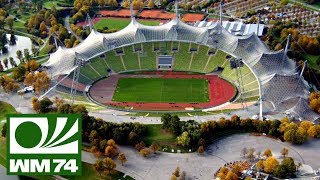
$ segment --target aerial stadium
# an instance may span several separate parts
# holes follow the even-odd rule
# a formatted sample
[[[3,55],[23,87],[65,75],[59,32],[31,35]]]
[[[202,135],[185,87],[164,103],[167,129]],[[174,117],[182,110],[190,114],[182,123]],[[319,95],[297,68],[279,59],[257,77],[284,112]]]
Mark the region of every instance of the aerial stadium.
[[[307,101],[309,94],[309,86],[297,68],[296,64],[287,56],[288,44],[285,50],[277,51],[271,51],[259,38],[255,33],[243,36],[236,36],[223,28],[220,21],[205,27],[190,26],[179,19],[178,7],[176,2],[176,15],[174,19],[160,26],[147,26],[139,23],[132,14],[130,24],[125,28],[117,32],[108,34],[100,33],[93,29],[88,37],[76,47],[70,48],[59,47],[56,52],[52,53],[49,60],[45,65],[50,75],[57,80],[56,90],[64,91],[83,96],[98,105],[123,111],[189,111],[200,110],[207,111],[230,104],[252,102],[259,106],[258,114],[261,119],[266,114],[289,113],[300,119],[306,119],[316,122],[320,117],[309,108]]]

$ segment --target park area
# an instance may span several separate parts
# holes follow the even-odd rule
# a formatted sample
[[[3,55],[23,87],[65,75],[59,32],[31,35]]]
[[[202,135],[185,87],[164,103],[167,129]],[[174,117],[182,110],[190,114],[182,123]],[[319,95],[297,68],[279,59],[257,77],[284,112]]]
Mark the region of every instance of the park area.
[[[203,79],[184,79],[152,78],[122,78],[119,79],[115,93],[113,97],[113,101],[122,102],[182,102],[186,103],[209,102],[208,91],[208,84],[207,80]]]

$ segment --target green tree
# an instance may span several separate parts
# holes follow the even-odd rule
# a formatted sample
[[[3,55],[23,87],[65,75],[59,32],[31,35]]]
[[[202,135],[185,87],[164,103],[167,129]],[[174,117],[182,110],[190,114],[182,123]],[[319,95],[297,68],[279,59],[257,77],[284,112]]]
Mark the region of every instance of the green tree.
[[[282,165],[278,165],[275,169],[273,174],[277,177],[280,178],[285,178],[287,175],[287,171],[286,167]]]
[[[17,67],[17,65],[13,58],[11,57],[10,56],[9,61],[12,67]]]
[[[177,115],[173,115],[175,116],[172,116],[170,125],[170,129],[174,134],[178,135],[180,132],[180,119]]]
[[[287,173],[291,175],[292,174],[296,172],[297,170],[296,166],[297,167],[293,159],[294,158],[288,157],[286,157],[286,159],[285,157],[281,163],[281,165],[285,166],[287,170]]]
[[[0,60],[0,72],[3,72],[4,70],[4,68]]]
[[[24,49],[24,56],[27,61],[29,61],[31,59],[31,55],[30,54],[29,49]]]
[[[50,106],[54,104],[53,103],[49,98],[46,97],[41,100],[40,101],[40,111],[41,113],[45,113],[49,111],[50,110]]]
[[[17,80],[18,81],[22,81],[24,78],[24,76],[26,72],[26,68],[23,66],[19,66],[15,68],[14,67],[12,74],[13,79]]]
[[[171,121],[172,117],[170,114],[166,113],[161,116],[162,128],[165,129],[169,129],[171,125]]]
[[[3,65],[4,63],[5,68],[8,68],[8,58],[4,58],[3,61]]]
[[[23,57],[22,52],[23,51],[19,50],[17,51],[16,52],[17,58],[19,59],[20,63],[23,63]]]

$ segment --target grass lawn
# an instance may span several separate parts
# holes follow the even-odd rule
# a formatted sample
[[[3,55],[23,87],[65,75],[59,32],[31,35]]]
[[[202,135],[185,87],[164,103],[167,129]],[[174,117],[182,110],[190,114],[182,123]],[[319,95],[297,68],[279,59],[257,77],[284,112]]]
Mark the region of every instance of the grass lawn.
[[[106,180],[104,179],[111,180],[115,180],[113,179],[122,180],[127,180],[134,179],[129,176],[123,177],[124,175],[124,173],[117,171],[113,171],[112,174],[110,174],[106,176],[99,176],[99,174],[94,170],[93,165],[86,163],[83,162],[82,165],[82,175],[80,176],[63,176],[67,179],[72,180],[89,180],[87,179],[94,180]]]
[[[54,47],[53,45],[46,44],[41,50],[41,52],[40,50],[38,56],[48,55],[49,53]]]
[[[49,9],[50,9],[54,6],[57,8],[55,9],[60,9],[64,8],[60,6],[57,4],[60,3],[62,5],[72,5],[72,3],[68,3],[68,1],[66,0],[55,0],[53,1],[49,0],[45,2],[44,3],[44,8]]]
[[[6,139],[4,138],[0,135],[0,163],[2,166],[6,166]],[[4,124],[5,123],[0,121],[0,133],[2,130],[2,128]]]
[[[176,136],[169,132],[167,132],[161,129],[162,124],[146,124],[147,131],[147,135],[143,138],[143,140],[146,144],[147,145],[151,145],[153,141],[154,142],[157,142],[162,145],[168,145],[175,144],[176,140]]]
[[[0,120],[6,119],[5,118],[7,113],[8,114],[12,114],[16,113],[16,112],[15,108],[11,105],[5,102],[1,101],[0,102]]]
[[[153,78],[123,78],[119,79],[117,87],[115,93],[113,97],[113,101],[124,102],[183,102],[187,103],[198,102],[209,102],[208,91],[208,84],[207,80],[201,79],[175,79]]]
[[[320,56],[311,55],[309,54],[305,54],[304,57],[307,61],[309,65],[310,66],[315,69],[320,70],[320,65],[317,64],[317,60],[320,59]]]
[[[108,27],[110,29],[115,29],[120,30],[126,27],[130,22],[130,20],[128,19],[110,18],[106,18],[98,21],[94,26],[97,29],[103,29],[104,27]],[[153,21],[143,20],[139,20],[140,23],[145,25],[154,26],[159,25],[159,22]]]

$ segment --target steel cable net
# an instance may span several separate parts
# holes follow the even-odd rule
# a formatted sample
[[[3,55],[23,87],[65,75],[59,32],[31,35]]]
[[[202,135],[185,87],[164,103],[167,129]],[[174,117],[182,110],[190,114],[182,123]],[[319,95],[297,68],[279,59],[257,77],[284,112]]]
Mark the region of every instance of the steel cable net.
[[[308,104],[308,101],[302,98],[299,98],[298,102],[290,109],[286,111],[289,112],[295,116],[303,120],[309,120],[314,122],[315,123],[320,120],[320,115],[311,110]]]
[[[264,76],[275,73],[278,74],[293,74],[297,72],[294,70],[296,66],[294,61],[290,60],[284,53],[284,51],[280,51],[278,52],[264,53],[260,55],[254,60],[248,63],[255,71],[256,73],[259,77]]]
[[[302,97],[307,98],[308,96],[308,92],[303,79],[301,81],[298,74],[290,75],[283,75],[276,74],[269,76],[269,78],[268,79],[264,79],[264,82],[262,82],[262,97],[264,101],[267,101],[272,103],[275,109],[278,109],[278,106],[282,103],[293,98]]]
[[[72,48],[68,49],[59,47],[56,52],[51,54],[50,58],[45,66],[47,66],[52,76],[71,73],[75,67],[74,60],[78,56],[88,61],[102,55],[109,51],[132,44],[144,42],[161,41],[177,41],[203,44],[212,48],[221,50],[243,60],[249,67],[256,76],[261,85],[262,100],[270,102],[277,108],[283,102],[296,97],[302,97],[307,98],[307,87],[302,77],[301,81],[296,71],[296,66],[294,62],[288,58],[283,51],[276,52],[270,51],[264,43],[254,34],[246,36],[237,36],[233,35],[226,30],[218,23],[214,23],[207,27],[196,27],[188,25],[176,18],[163,25],[157,26],[148,26],[140,24],[133,17],[131,23],[125,28],[117,32],[107,34],[96,32],[94,29],[85,41]],[[93,80],[80,73],[80,78],[84,78],[85,84],[90,84]]]

